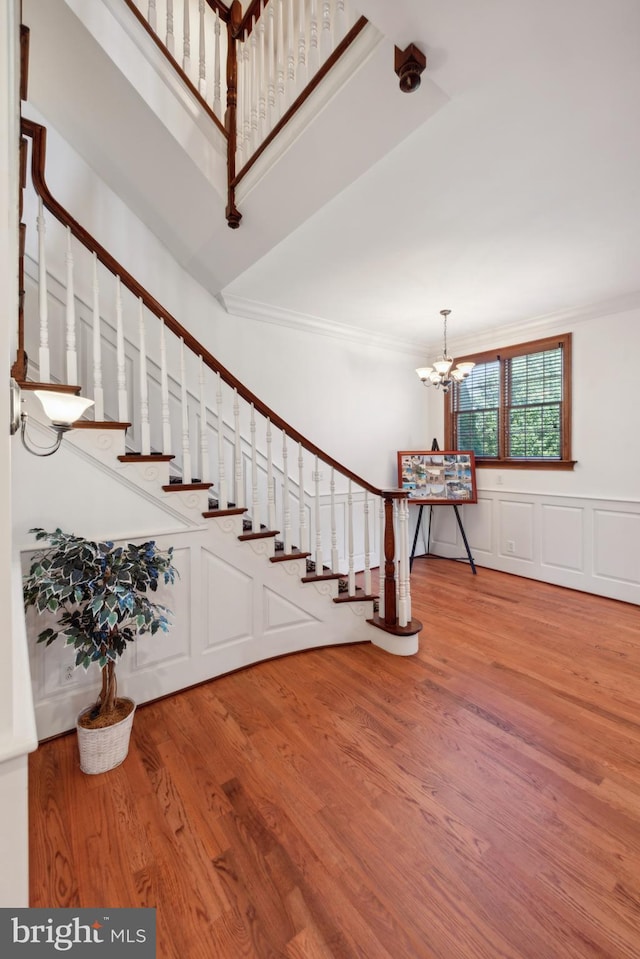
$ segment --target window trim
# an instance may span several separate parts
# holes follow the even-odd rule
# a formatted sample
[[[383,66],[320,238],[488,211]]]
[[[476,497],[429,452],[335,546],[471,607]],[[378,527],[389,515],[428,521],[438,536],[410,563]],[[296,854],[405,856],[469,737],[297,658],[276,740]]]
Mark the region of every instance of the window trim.
[[[499,450],[499,456],[487,458],[476,454],[475,460],[477,468],[519,469],[573,470],[576,461],[571,459],[572,387],[572,333],[565,333],[502,348],[479,352],[455,358],[454,364],[470,360],[477,364],[500,361]],[[523,458],[512,458],[504,456],[507,435],[505,410],[505,366],[502,361],[519,356],[542,352],[558,347],[562,347],[563,353],[562,439],[561,459]],[[444,419],[445,449],[457,449],[455,435],[455,415],[452,410],[452,393],[448,392],[444,398]]]

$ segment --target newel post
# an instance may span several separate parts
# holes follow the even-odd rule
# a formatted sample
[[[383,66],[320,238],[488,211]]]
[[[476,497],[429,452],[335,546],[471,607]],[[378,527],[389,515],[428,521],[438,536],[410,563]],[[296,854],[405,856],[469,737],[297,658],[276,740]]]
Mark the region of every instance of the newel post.
[[[378,635],[372,638],[373,643],[386,651],[395,655],[407,656],[415,654],[419,649],[418,636],[423,624],[411,616],[407,531],[408,509],[408,491],[400,489],[378,491],[380,502],[380,579],[379,583],[380,609],[368,622],[379,630]],[[397,518],[398,524],[397,537],[395,523]]]
[[[226,211],[226,217],[230,228],[235,229],[240,225],[241,215],[235,204],[235,188],[234,183],[236,171],[237,129],[237,40],[241,39],[239,35],[242,18],[242,9],[240,0],[233,0],[227,25],[227,107],[225,117],[225,127],[228,135],[227,140],[228,199]]]
[[[385,626],[392,627],[397,625],[397,600],[396,577],[396,549],[394,519],[394,501],[406,498],[408,494],[402,490],[385,490],[382,492],[384,507],[384,603],[383,617]]]

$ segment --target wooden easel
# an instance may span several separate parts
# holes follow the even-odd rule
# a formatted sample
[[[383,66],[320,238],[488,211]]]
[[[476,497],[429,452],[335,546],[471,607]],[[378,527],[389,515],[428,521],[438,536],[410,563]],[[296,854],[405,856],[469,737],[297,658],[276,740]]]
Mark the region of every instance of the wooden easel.
[[[418,537],[422,526],[423,512],[424,505],[429,505],[429,519],[426,546],[426,552],[418,558],[424,558],[429,557],[431,524],[433,506],[429,504],[420,504],[410,558],[410,572],[412,568]],[[477,571],[460,515],[457,504],[452,502],[452,504],[459,529],[465,546],[467,559],[474,575],[477,575]],[[437,440],[433,439],[431,451],[439,451],[439,446]]]

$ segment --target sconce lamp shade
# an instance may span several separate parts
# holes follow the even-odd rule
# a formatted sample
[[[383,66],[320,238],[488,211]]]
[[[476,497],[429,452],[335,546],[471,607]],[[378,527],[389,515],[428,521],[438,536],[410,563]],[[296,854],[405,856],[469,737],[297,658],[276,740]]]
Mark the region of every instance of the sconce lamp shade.
[[[46,415],[51,421],[54,427],[65,430],[70,429],[75,421],[79,419],[88,408],[93,405],[94,401],[81,396],[66,393],[44,390],[37,390],[33,392],[41,403]]]

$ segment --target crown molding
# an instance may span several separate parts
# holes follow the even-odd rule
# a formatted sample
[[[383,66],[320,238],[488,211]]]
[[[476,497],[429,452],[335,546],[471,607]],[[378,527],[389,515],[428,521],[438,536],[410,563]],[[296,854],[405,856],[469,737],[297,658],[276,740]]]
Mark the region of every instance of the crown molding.
[[[226,293],[219,293],[217,299],[228,314],[270,323],[310,333],[368,345],[414,357],[439,349],[441,342],[402,338],[401,343],[395,335],[375,333],[356,327],[278,307]],[[640,308],[640,290],[630,293],[564,310],[538,316],[518,323],[487,327],[464,336],[456,335],[456,354],[460,356],[481,348],[488,343],[490,347],[495,346],[498,338],[502,347],[522,340],[535,339],[546,333],[564,332],[579,323]]]
[[[542,315],[517,323],[486,327],[476,333],[455,337],[455,355],[460,356],[485,348],[493,348],[500,340],[499,345],[503,347],[532,339],[542,338],[546,334],[568,332],[579,323],[640,308],[640,290],[602,300]]]
[[[377,333],[329,320],[273,306],[227,293],[219,293],[217,299],[228,314],[269,323],[305,332],[366,345],[381,349],[394,351],[415,358],[423,353],[423,344],[417,341],[407,340],[404,336],[401,341],[396,335]]]

